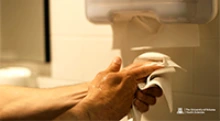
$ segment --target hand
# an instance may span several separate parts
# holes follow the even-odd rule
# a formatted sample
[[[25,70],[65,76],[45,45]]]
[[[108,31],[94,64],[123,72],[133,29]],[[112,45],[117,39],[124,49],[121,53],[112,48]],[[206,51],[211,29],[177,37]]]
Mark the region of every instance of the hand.
[[[87,111],[85,115],[83,116],[87,115],[90,120],[119,120],[125,116],[130,110],[133,102],[135,91],[136,93],[137,87],[137,80],[139,80],[145,77],[146,77],[156,69],[161,68],[160,66],[153,65],[149,63],[139,63],[133,64],[127,67],[120,71],[119,72],[121,65],[121,59],[117,57],[114,60],[109,67],[105,70],[99,73],[91,83],[89,87],[89,90],[87,96],[75,107],[78,107],[79,111],[83,112]],[[81,117],[78,115],[77,119],[86,119],[82,117]]]
[[[151,87],[145,90],[142,90],[138,89],[135,95],[134,104],[136,107],[136,109],[143,113],[148,111],[149,110],[149,106],[152,105],[156,104],[156,98],[162,96],[163,93],[162,92],[161,88],[157,86],[153,87]]]

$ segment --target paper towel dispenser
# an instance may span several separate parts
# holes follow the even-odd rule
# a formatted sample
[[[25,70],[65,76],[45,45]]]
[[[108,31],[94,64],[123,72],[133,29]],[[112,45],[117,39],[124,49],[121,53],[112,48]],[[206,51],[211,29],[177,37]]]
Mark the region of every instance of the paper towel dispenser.
[[[86,0],[86,11],[87,17],[91,22],[96,23],[111,23],[114,19],[115,18],[122,20],[126,20],[130,19],[135,16],[142,16],[153,17],[162,23],[185,23],[200,24],[207,23],[214,19],[216,17],[218,10],[218,0]]]

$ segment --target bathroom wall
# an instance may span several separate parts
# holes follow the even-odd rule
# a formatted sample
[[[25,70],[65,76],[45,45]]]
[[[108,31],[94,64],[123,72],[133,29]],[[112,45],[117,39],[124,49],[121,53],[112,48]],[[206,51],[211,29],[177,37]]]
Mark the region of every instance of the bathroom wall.
[[[86,19],[85,12],[85,5],[84,0],[77,1],[71,0],[50,0],[51,8],[51,27],[52,43],[51,41],[52,47],[52,73],[54,78],[59,78],[81,80],[91,80],[95,75],[99,71],[104,69],[115,55],[120,55],[120,50],[111,50],[112,38],[111,31],[111,26],[107,25],[95,25],[91,23]],[[64,74],[62,70],[68,70]]]
[[[91,81],[98,72],[106,68],[114,56],[122,56],[124,65],[130,64],[136,56],[146,51],[133,52],[127,49],[121,49],[113,50],[112,31],[110,25],[94,25],[87,20],[85,14],[85,5],[84,0],[77,1],[71,0],[51,0],[51,22],[52,30],[51,34],[52,38],[52,64],[51,62],[52,70],[52,78],[59,79],[68,79],[75,81]],[[147,113],[149,120],[184,120],[188,119],[195,120],[210,120],[219,118],[219,63],[219,18],[217,18],[209,24],[199,25],[200,35],[200,47],[170,48],[148,50],[151,51],[158,51],[169,55],[172,59],[185,68],[187,72],[178,71],[176,75],[172,78],[173,82],[174,102],[174,112],[170,114],[166,105],[162,103],[158,103],[158,105],[151,107],[151,111]],[[176,113],[178,108],[213,108],[218,110],[214,112],[208,112],[203,115],[177,115]]]

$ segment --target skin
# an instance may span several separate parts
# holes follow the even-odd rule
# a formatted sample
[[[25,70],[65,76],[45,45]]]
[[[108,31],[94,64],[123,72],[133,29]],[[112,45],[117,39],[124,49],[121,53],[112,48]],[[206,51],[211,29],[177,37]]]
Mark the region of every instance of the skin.
[[[148,63],[141,63],[133,64],[125,68],[120,71],[121,63],[121,59],[117,57],[109,67],[105,70],[99,73],[95,78],[90,84],[88,93],[86,97],[78,104],[74,108],[70,110],[67,119],[84,120],[119,120],[128,114],[131,109],[133,101],[137,108],[142,112],[146,112],[149,108],[149,105],[152,105],[156,103],[156,98],[162,95],[161,89],[157,87],[153,87],[143,91],[137,90],[137,82],[144,81],[147,76],[155,70],[161,68],[161,66],[151,65]],[[63,117],[59,119],[65,119],[65,115]]]
[[[24,121],[25,120],[29,121],[32,120],[53,120],[53,119],[67,111],[79,103],[87,94],[88,88],[88,84],[84,83],[79,85],[71,86],[60,87],[48,89],[41,89],[29,88],[10,86],[4,85],[6,86],[0,86],[0,93],[1,97],[0,106],[0,121],[3,121],[8,120],[6,121],[20,120]],[[75,90],[73,91],[70,90]]]
[[[121,59],[117,56],[107,69],[97,74],[95,78],[89,83],[84,83],[79,85],[60,87],[48,89],[40,89],[19,87],[9,86],[0,86],[0,93],[1,97],[0,106],[0,120],[4,121],[5,120],[66,120],[70,119],[81,120],[119,120],[129,113],[133,102],[137,109],[143,112],[147,111],[149,109],[149,105],[152,105],[156,103],[156,97],[161,96],[162,92],[160,88],[156,87],[151,88],[143,91],[137,90],[137,83],[144,80],[150,73],[157,69],[161,68],[161,66],[153,65],[149,63],[139,63],[133,64],[125,68],[120,71],[121,63]]]

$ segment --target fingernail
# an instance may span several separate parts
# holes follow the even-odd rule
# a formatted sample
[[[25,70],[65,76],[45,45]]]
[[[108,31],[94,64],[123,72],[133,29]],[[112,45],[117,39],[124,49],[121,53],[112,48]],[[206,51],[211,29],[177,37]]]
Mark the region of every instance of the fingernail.
[[[114,63],[120,65],[122,62],[121,58],[119,57],[115,57],[113,61]]]

